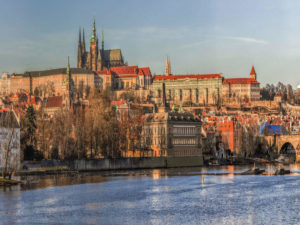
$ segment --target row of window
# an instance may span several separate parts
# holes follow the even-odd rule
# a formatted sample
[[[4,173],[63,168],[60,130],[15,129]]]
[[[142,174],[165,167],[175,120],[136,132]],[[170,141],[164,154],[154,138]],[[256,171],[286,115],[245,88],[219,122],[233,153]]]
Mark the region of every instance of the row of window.
[[[188,135],[196,135],[197,129],[196,127],[177,127],[173,128],[173,135],[176,136],[181,135],[179,136]]]
[[[191,138],[181,139],[183,138],[179,139],[179,138],[177,139],[172,139],[172,144],[175,145],[196,145],[196,140],[195,138]]]

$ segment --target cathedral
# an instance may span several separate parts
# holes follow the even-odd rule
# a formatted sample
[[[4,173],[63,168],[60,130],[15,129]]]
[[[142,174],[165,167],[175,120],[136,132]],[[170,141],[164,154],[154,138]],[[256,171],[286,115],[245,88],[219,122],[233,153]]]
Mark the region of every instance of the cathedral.
[[[102,36],[101,49],[99,48],[98,43],[98,38],[96,32],[95,23],[95,19],[93,23],[92,35],[90,41],[90,52],[86,51],[85,42],[85,34],[83,29],[81,35],[81,28],[79,31],[78,50],[77,67],[87,69],[94,71],[100,71],[106,68],[114,67],[123,66],[125,65],[121,51],[121,49],[110,49],[104,50],[104,36],[102,31]]]

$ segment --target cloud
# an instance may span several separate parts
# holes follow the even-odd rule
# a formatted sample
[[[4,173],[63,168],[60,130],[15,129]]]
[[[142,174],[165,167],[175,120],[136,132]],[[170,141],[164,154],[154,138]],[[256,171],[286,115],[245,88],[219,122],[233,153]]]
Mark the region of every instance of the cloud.
[[[233,40],[241,41],[243,42],[254,43],[266,45],[270,43],[264,40],[257,39],[250,37],[240,37],[236,36],[238,37],[230,36],[226,36],[222,38]]]

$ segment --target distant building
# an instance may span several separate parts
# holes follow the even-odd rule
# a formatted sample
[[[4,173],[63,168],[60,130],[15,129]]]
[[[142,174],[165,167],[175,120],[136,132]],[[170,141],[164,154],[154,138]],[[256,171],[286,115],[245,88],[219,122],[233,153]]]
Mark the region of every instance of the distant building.
[[[110,49],[104,50],[104,36],[102,31],[102,36],[101,49],[99,49],[98,42],[98,38],[96,33],[95,20],[93,22],[93,28],[92,35],[90,41],[90,51],[86,51],[85,42],[85,36],[84,29],[81,37],[81,30],[79,30],[78,49],[77,67],[86,69],[94,71],[101,70],[112,67],[123,66],[125,65],[122,54],[120,49]]]
[[[46,114],[49,114],[47,115],[52,116],[64,106],[63,101],[63,100],[62,96],[51,96],[47,98],[47,101],[44,109]]]
[[[283,125],[274,124],[270,124],[267,122],[263,122],[260,126],[258,132],[259,135],[267,135],[265,136],[272,135],[288,135],[289,133]]]
[[[198,74],[176,75],[171,74],[171,68],[169,59],[167,57],[165,75],[158,75],[154,77],[152,86],[151,88],[153,99],[156,103],[161,103],[162,89],[162,83],[165,83],[167,101],[171,104],[184,105],[189,105],[193,104],[200,105],[209,105],[218,104],[220,101],[220,97],[222,93],[222,79],[221,74]]]
[[[240,153],[242,145],[242,133],[243,131],[240,122],[234,120],[230,120],[228,121],[224,121],[220,122],[217,126],[217,131],[220,133],[222,142],[224,146],[225,150],[229,150],[234,152],[238,154]]]
[[[162,113],[146,114],[143,124],[142,135],[142,147],[145,149],[149,149],[153,150],[153,156],[170,156],[174,157],[189,156],[202,156],[201,141],[201,122],[199,118],[190,113],[186,112],[178,113],[180,112],[169,112],[167,113]]]
[[[109,88],[114,91],[123,90],[135,90],[148,89],[150,88],[152,75],[149,67],[140,68],[137,66],[124,66],[122,67],[112,67],[108,69],[105,69],[101,71],[96,71],[97,77],[97,82],[96,80],[97,85],[101,88]]]
[[[257,78],[255,70],[253,66],[252,67],[249,78],[232,78],[224,79],[222,87],[222,96],[224,101],[234,102],[242,102],[259,101],[261,96],[260,95],[260,84],[257,80]]]
[[[8,72],[4,72],[3,74],[2,72],[2,76],[0,80],[0,96],[5,96],[9,94],[10,92],[10,76]]]
[[[74,90],[84,97],[87,93],[88,89],[96,88],[95,78],[95,74],[91,71],[79,68],[70,68],[69,63],[67,68],[51,69],[52,70],[34,71],[26,72],[23,74],[15,74],[11,75],[10,80],[10,93],[24,92],[32,95],[44,97],[53,96],[63,96],[66,92],[66,83],[69,79]],[[70,72],[70,76],[66,74]]]

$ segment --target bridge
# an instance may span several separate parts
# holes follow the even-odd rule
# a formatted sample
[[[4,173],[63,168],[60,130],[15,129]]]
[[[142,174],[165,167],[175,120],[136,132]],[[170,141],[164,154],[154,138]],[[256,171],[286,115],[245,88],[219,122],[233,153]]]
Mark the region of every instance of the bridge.
[[[284,153],[283,151],[289,147],[291,147],[295,150],[296,154],[296,162],[300,162],[300,135],[276,135],[274,136],[267,136],[265,137],[270,147],[273,146],[277,152],[278,154],[283,153]]]

